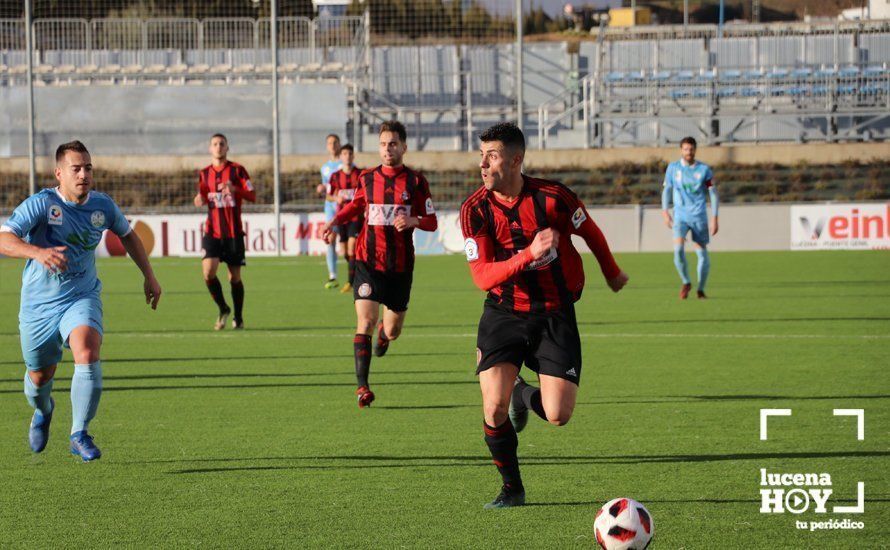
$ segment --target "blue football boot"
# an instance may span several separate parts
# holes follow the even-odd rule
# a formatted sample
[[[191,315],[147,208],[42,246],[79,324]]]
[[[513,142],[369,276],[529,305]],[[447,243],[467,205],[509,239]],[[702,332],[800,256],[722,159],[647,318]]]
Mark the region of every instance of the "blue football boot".
[[[70,437],[71,444],[70,449],[73,455],[79,456],[86,462],[99,459],[102,453],[93,441],[93,437],[89,435],[86,431],[81,431],[73,434]]]
[[[54,410],[54,401],[51,397],[52,411],[46,415],[37,410],[33,414],[29,430],[29,445],[33,452],[38,453],[42,452],[45,448],[47,444],[49,436],[49,430]]]

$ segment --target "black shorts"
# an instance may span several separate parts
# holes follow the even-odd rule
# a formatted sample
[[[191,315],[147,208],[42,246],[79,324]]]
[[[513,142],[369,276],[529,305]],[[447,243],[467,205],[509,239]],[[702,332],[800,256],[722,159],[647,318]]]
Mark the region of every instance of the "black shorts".
[[[487,300],[477,330],[477,374],[499,363],[507,362],[520,367],[524,364],[534,372],[567,380],[579,384],[582,364],[580,338],[573,304],[556,312],[542,314],[518,314]]]
[[[202,245],[205,252],[204,258],[217,258],[221,261],[229,265],[242,266],[246,265],[245,256],[245,249],[243,237],[219,239],[214,238],[210,235],[205,234],[202,241]]]
[[[344,243],[348,242],[348,238],[356,238],[361,230],[362,224],[362,220],[357,220],[355,221],[349,222],[338,226],[339,242]]]
[[[413,278],[413,272],[385,272],[371,269],[366,262],[357,261],[355,265],[355,275],[353,283],[354,300],[362,299],[374,301],[383,304],[390,310],[396,312],[402,312],[407,310]]]

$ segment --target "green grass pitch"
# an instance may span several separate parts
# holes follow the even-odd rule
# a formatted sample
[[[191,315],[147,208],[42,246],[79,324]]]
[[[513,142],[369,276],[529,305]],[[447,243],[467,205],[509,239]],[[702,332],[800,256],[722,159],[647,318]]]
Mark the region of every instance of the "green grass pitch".
[[[885,252],[713,253],[709,301],[677,300],[678,280],[669,254],[618,255],[632,281],[618,296],[607,290],[591,255],[585,257],[588,287],[577,308],[584,350],[582,385],[574,418],[560,429],[534,419],[520,436],[520,452],[529,506],[500,512],[481,509],[499,490],[499,479],[482,439],[480,394],[474,370],[476,326],[483,302],[461,257],[419,257],[405,331],[385,358],[372,361],[372,384],[378,399],[371,409],[359,410],[355,404],[352,347],[354,316],[351,297],[322,289],[325,268],[319,258],[250,259],[245,271],[247,331],[213,333],[214,308],[202,282],[198,259],[155,260],[164,295],[156,313],[144,306],[138,270],[126,259],[100,260],[106,328],[103,356],[105,391],[92,431],[105,456],[97,463],[81,464],[68,453],[70,355],[67,351],[54,389],[58,405],[48,449],[36,456],[27,448],[26,431],[31,413],[21,392],[23,370],[16,327],[21,261],[0,262],[0,547],[326,547],[581,548],[593,546],[592,525],[596,508],[611,498],[625,495],[647,504],[657,526],[653,548],[870,548],[890,546],[890,255]],[[760,514],[760,468],[773,472],[830,473],[834,494],[828,504],[854,505],[857,481],[865,481],[865,514]],[[863,531],[802,531],[794,523],[835,518],[865,522]],[[772,419],[769,441],[759,441],[760,408],[792,408],[793,417]],[[832,416],[833,408],[865,408],[865,441],[857,441],[855,418]]]

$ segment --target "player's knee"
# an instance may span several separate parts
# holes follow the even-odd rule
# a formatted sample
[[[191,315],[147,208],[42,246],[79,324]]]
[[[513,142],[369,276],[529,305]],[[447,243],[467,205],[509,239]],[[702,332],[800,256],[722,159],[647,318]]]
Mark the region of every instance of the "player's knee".
[[[493,427],[499,426],[505,422],[508,416],[509,406],[509,402],[493,402],[482,405],[486,423]]]
[[[548,422],[555,426],[563,426],[568,423],[572,416],[572,411],[560,411],[556,414],[552,416],[548,414]]]
[[[385,329],[385,334],[389,340],[393,340],[397,339],[400,335],[402,331],[402,326],[394,326]]]
[[[97,362],[100,358],[98,349],[88,348],[73,353],[74,359],[75,364],[89,364]]]
[[[41,387],[50,382],[54,377],[55,371],[55,367],[50,369],[36,370],[32,370],[28,373],[32,383],[37,387]]]
[[[362,334],[371,334],[376,326],[377,322],[377,319],[371,318],[366,318],[364,317],[357,320],[357,333]]]

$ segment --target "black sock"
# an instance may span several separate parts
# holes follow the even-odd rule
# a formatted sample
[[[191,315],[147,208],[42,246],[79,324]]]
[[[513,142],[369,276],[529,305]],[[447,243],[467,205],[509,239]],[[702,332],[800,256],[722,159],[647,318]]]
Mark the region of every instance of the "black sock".
[[[354,338],[354,347],[355,369],[358,387],[369,387],[368,381],[371,359],[371,336],[362,334],[356,334]]]
[[[546,414],[543,407],[540,389],[525,383],[520,382],[518,389],[521,391],[514,392],[513,399],[520,399],[521,403],[514,403],[514,406],[522,405],[531,410],[541,418],[547,420]]]
[[[209,281],[205,281],[208,289],[214,301],[217,305],[221,314],[230,309],[226,302],[223,293],[220,281],[216,276]]]
[[[244,288],[243,281],[238,281],[236,282],[231,282],[231,288],[234,310],[234,320],[240,323],[243,319],[242,318],[244,295]]]
[[[497,427],[491,427],[487,423],[483,423],[485,441],[488,446],[494,462],[503,480],[504,485],[517,490],[522,490],[523,486],[520,475],[517,453],[518,443],[517,435],[509,419]]]
[[[348,266],[348,280],[351,286],[353,284],[355,275],[355,257],[356,256],[352,255],[347,256]]]

